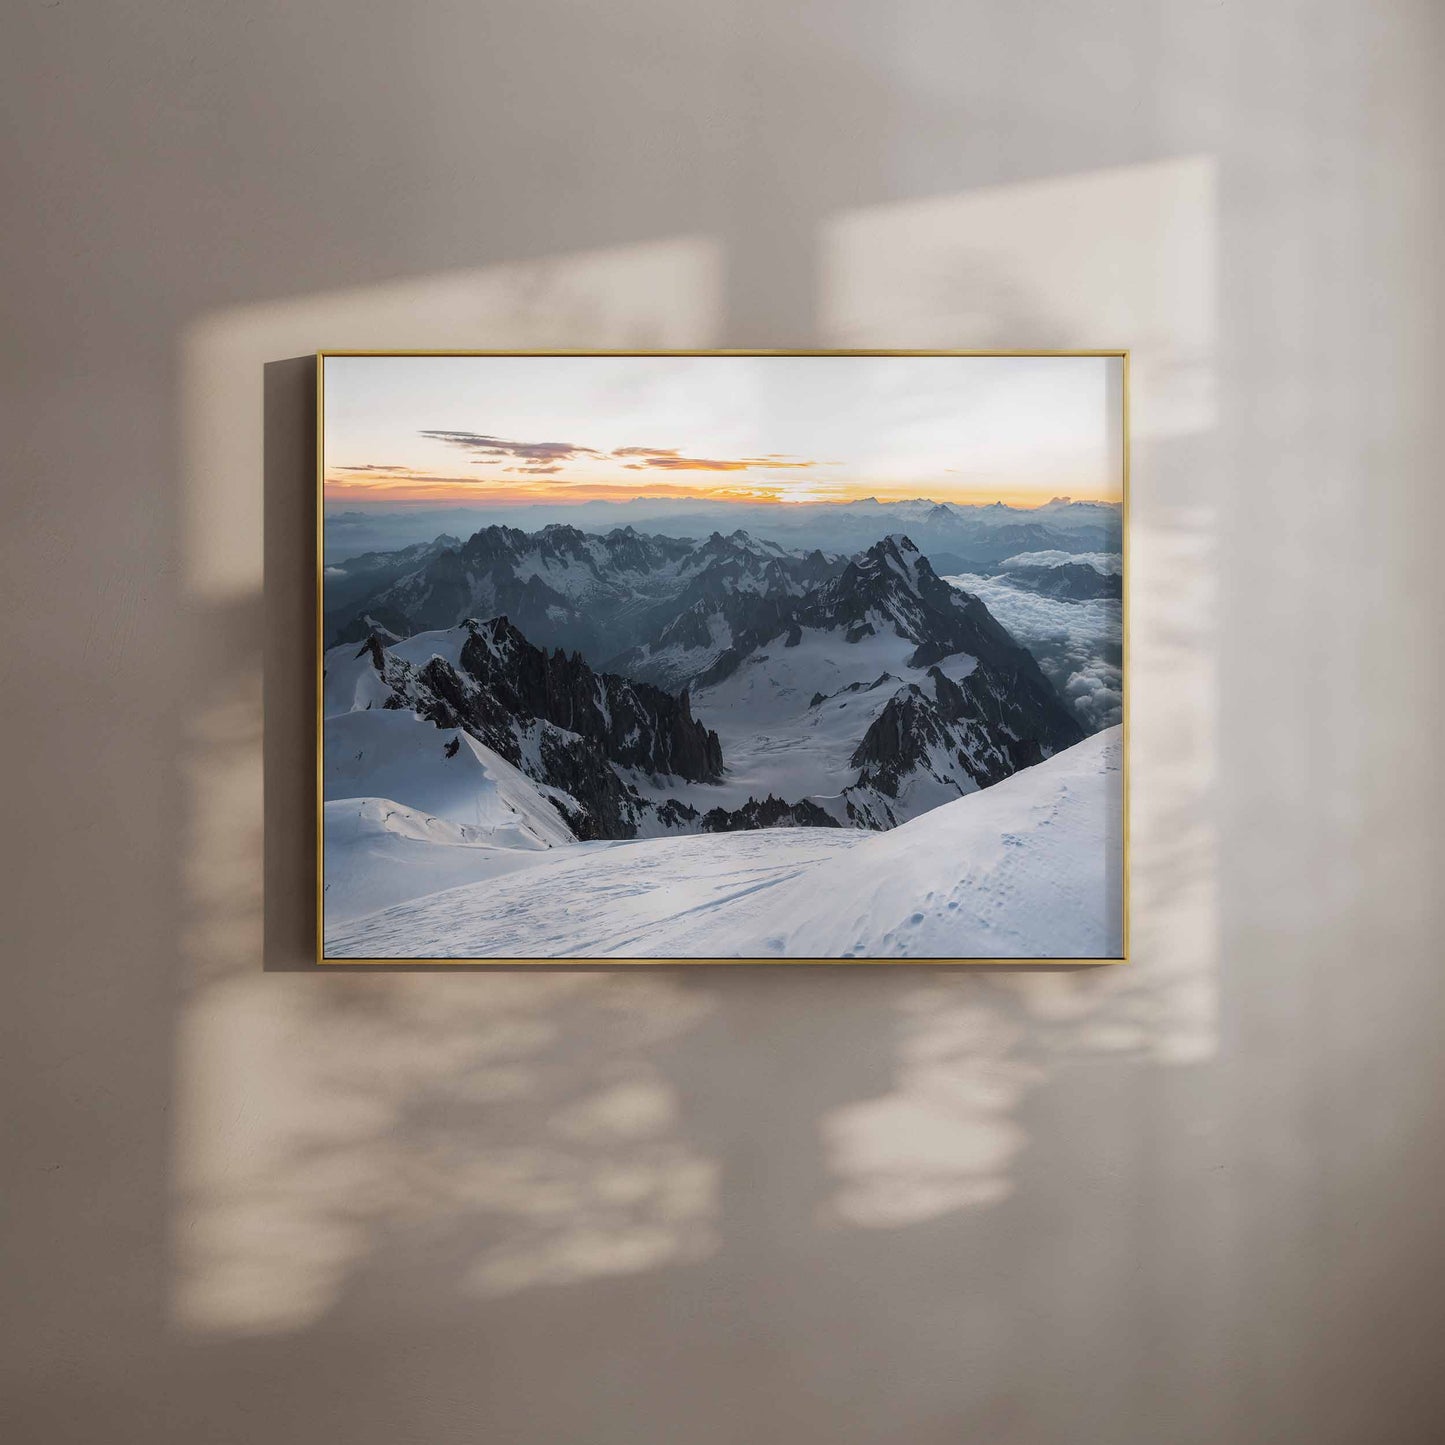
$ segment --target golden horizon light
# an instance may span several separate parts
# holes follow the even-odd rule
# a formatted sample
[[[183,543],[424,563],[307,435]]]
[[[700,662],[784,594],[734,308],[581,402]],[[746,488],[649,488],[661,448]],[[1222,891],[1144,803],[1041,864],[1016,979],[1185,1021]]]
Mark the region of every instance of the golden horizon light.
[[[479,507],[675,500],[782,506],[925,498],[969,507],[995,503],[1030,509],[1057,499],[1118,503],[1122,495],[1115,359],[1096,357],[824,357],[342,356],[325,360],[324,497],[329,504],[410,504]]]

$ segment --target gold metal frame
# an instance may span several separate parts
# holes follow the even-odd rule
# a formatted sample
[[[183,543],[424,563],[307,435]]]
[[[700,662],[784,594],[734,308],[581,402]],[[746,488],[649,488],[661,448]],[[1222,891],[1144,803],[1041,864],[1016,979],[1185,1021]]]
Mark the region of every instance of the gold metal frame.
[[[315,571],[316,881],[316,958],[321,965],[406,968],[435,966],[507,968],[564,967],[689,967],[715,965],[927,967],[982,966],[1017,967],[1119,965],[1130,961],[1130,865],[1129,626],[1130,352],[1128,348],[1066,350],[780,349],[614,350],[573,349],[503,350],[319,350],[316,354],[316,567]],[[1107,958],[1048,957],[1028,958],[814,958],[692,957],[669,959],[447,957],[441,958],[328,959],[324,947],[324,585],[325,363],[328,357],[368,357],[764,357],[769,356],[1011,358],[1020,357],[1115,358],[1121,361],[1121,544],[1122,548],[1121,655],[1122,717],[1122,880],[1121,955]]]

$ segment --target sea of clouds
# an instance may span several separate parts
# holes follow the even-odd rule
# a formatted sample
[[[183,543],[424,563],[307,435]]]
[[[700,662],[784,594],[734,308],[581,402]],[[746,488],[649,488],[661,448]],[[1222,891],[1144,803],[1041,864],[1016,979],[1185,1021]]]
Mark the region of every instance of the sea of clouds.
[[[1009,583],[1004,572],[996,576],[964,574],[944,578],[949,584],[980,597],[997,620],[1035,656],[1040,666],[1092,733],[1122,720],[1122,604],[1117,598],[1073,601],[1042,596]],[[1100,561],[1119,560],[1109,554],[1075,554],[1044,552],[1011,557],[1002,567],[1055,565],[1059,562],[1087,561],[1101,572],[1108,570]]]
[[[1122,554],[1114,553],[1070,553],[1058,550],[1045,550],[1015,555],[999,563],[997,568],[1001,571],[1032,567],[1051,567],[1071,563],[1088,564],[1102,575],[1122,575]]]

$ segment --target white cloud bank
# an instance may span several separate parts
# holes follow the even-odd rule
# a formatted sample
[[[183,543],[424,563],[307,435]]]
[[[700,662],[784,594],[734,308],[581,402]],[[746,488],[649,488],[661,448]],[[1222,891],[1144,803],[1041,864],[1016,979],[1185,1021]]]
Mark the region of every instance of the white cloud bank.
[[[1048,597],[1015,586],[1002,577],[963,574],[944,578],[949,584],[979,596],[998,621],[1035,655],[1041,667],[1092,732],[1122,721],[1122,605],[1118,599],[1065,600]],[[1036,553],[1009,559],[1015,565],[1049,565],[1024,559],[1055,556],[1051,553]],[[1088,554],[1079,558],[1057,553],[1068,560],[1089,560]]]
[[[1050,567],[1073,563],[1088,565],[1102,575],[1122,575],[1122,555],[1115,553],[1070,553],[1059,550],[1045,550],[1014,555],[998,564],[1000,570],[1005,571],[1028,567]]]

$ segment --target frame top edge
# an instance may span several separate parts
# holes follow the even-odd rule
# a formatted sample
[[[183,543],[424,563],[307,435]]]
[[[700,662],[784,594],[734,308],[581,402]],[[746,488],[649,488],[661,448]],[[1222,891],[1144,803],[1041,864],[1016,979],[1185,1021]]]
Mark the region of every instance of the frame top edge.
[[[917,357],[998,359],[1029,358],[1129,359],[1130,348],[1044,349],[987,349],[785,348],[758,349],[746,348],[651,349],[575,348],[434,349],[395,348],[357,349],[323,347],[316,350],[317,359],[357,357],[498,357],[577,357],[582,358],[661,357]]]

